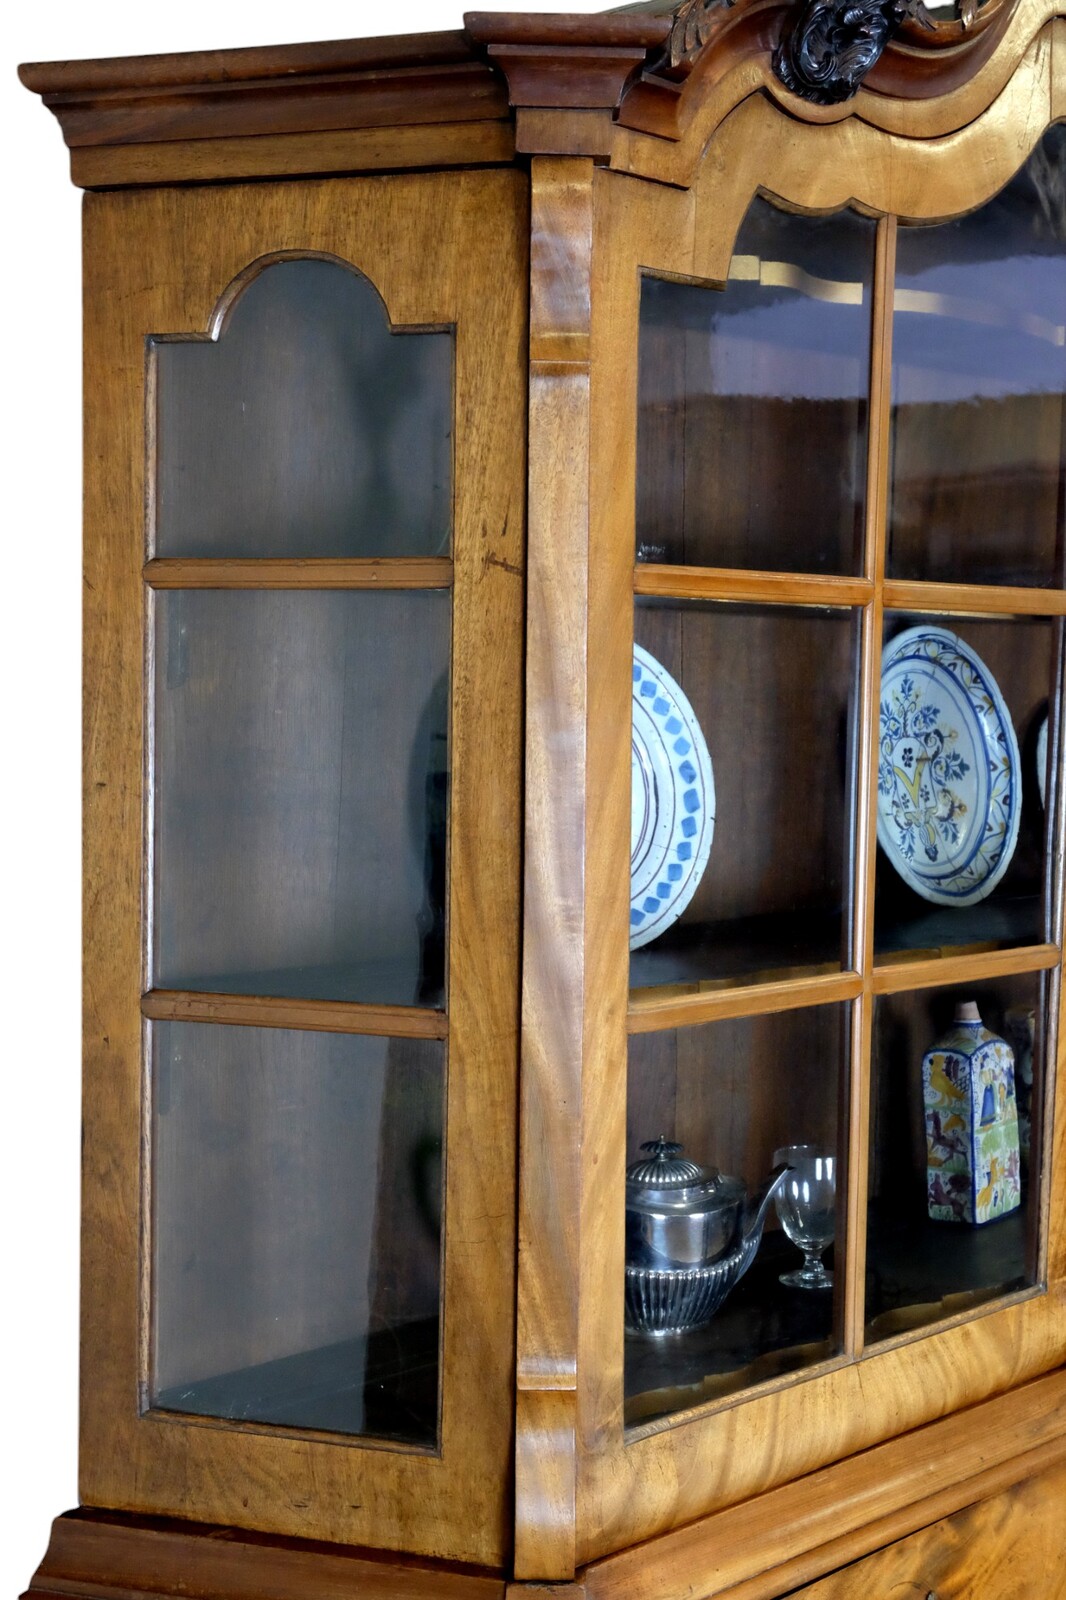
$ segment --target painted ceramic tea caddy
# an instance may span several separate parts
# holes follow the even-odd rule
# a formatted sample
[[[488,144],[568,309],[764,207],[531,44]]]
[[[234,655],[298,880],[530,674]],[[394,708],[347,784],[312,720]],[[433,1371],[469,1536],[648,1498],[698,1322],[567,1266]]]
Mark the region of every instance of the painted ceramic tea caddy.
[[[745,1182],[683,1158],[683,1146],[662,1136],[641,1145],[643,1157],[626,1169],[626,1321],[631,1330],[658,1335],[685,1331],[707,1322],[750,1267],[760,1242],[767,1211],[789,1169],[782,1163],[750,1200]]]
[[[1013,1212],[1021,1205],[1019,1130],[1014,1071],[1014,1055],[1009,1045],[985,1026],[975,1001],[959,1003],[951,1030],[923,1057],[922,1072],[926,1123],[928,1212],[932,1219],[982,1224]]]

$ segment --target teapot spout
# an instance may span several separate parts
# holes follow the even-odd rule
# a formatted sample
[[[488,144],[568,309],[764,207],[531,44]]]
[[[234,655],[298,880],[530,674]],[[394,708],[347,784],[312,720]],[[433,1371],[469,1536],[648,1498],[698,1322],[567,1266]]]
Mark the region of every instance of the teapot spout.
[[[771,1176],[761,1188],[752,1196],[743,1225],[742,1237],[745,1244],[757,1247],[762,1233],[767,1212],[786,1175],[791,1169],[785,1162],[773,1169]]]

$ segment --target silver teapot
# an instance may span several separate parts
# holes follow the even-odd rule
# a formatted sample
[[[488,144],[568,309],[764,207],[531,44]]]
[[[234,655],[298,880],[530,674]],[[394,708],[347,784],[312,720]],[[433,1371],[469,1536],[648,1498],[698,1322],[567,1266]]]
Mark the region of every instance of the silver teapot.
[[[760,1243],[767,1210],[789,1168],[781,1164],[750,1201],[745,1183],[682,1158],[682,1146],[661,1137],[640,1146],[646,1156],[626,1169],[626,1323],[633,1330],[657,1335],[688,1330],[708,1321],[751,1264]]]

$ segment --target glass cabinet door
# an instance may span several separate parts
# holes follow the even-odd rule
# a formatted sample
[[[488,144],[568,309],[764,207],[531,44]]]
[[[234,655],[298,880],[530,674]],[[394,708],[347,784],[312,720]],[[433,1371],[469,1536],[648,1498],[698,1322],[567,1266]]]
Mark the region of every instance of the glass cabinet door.
[[[630,1443],[742,1393],[766,1393],[800,1372],[826,1372],[1042,1284],[1049,1065],[1055,1056],[1062,927],[1055,817],[1062,806],[1063,500],[1066,447],[1066,226],[1054,178],[1066,164],[1064,131],[1055,128],[993,202],[955,223],[918,226],[856,215],[797,216],[756,197],[742,223],[724,282],[686,281],[645,270],[640,284],[635,503],[632,837],[626,1147],[625,1424]]]
[[[90,1150],[118,1150],[126,1206],[141,1217],[141,1253],[100,1246],[93,1292],[126,1309],[116,1338],[89,1345],[88,1435],[112,1431],[111,1448],[90,1450],[93,1501],[301,1535],[500,1562],[513,1359],[513,1241],[506,1221],[489,1228],[478,1217],[513,1214],[523,479],[512,445],[522,412],[520,187],[510,175],[254,186],[217,211],[210,191],[138,195],[95,204],[89,254],[110,285],[96,352],[126,383],[105,444],[134,489],[115,527],[144,641],[142,1068],[89,1092],[121,1099],[123,1137],[89,1117]],[[136,496],[131,436],[143,438],[143,495]],[[454,221],[476,213],[496,219],[482,236]],[[110,214],[117,206],[128,225],[121,257]],[[134,840],[128,827],[121,883],[129,884]],[[91,637],[109,640],[116,625],[105,617]],[[128,693],[124,739],[138,726]]]

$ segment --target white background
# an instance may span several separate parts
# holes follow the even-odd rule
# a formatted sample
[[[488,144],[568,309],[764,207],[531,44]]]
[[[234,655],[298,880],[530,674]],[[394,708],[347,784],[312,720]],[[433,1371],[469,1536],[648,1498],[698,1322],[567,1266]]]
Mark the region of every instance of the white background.
[[[67,153],[56,121],[14,76],[17,63],[338,38],[460,26],[463,0],[408,0],[403,7],[307,0],[300,4],[240,0],[226,8],[201,0],[171,6],[62,0],[28,6],[15,0],[5,17],[0,95],[4,152],[3,329],[11,361],[3,372],[0,436],[4,450],[0,536],[0,809],[4,869],[0,884],[0,1072],[0,1284],[0,1600],[20,1594],[45,1551],[51,1518],[78,1503],[76,1479],[79,1099],[80,473],[80,194],[69,183]],[[606,0],[519,0],[514,9],[594,11]]]

